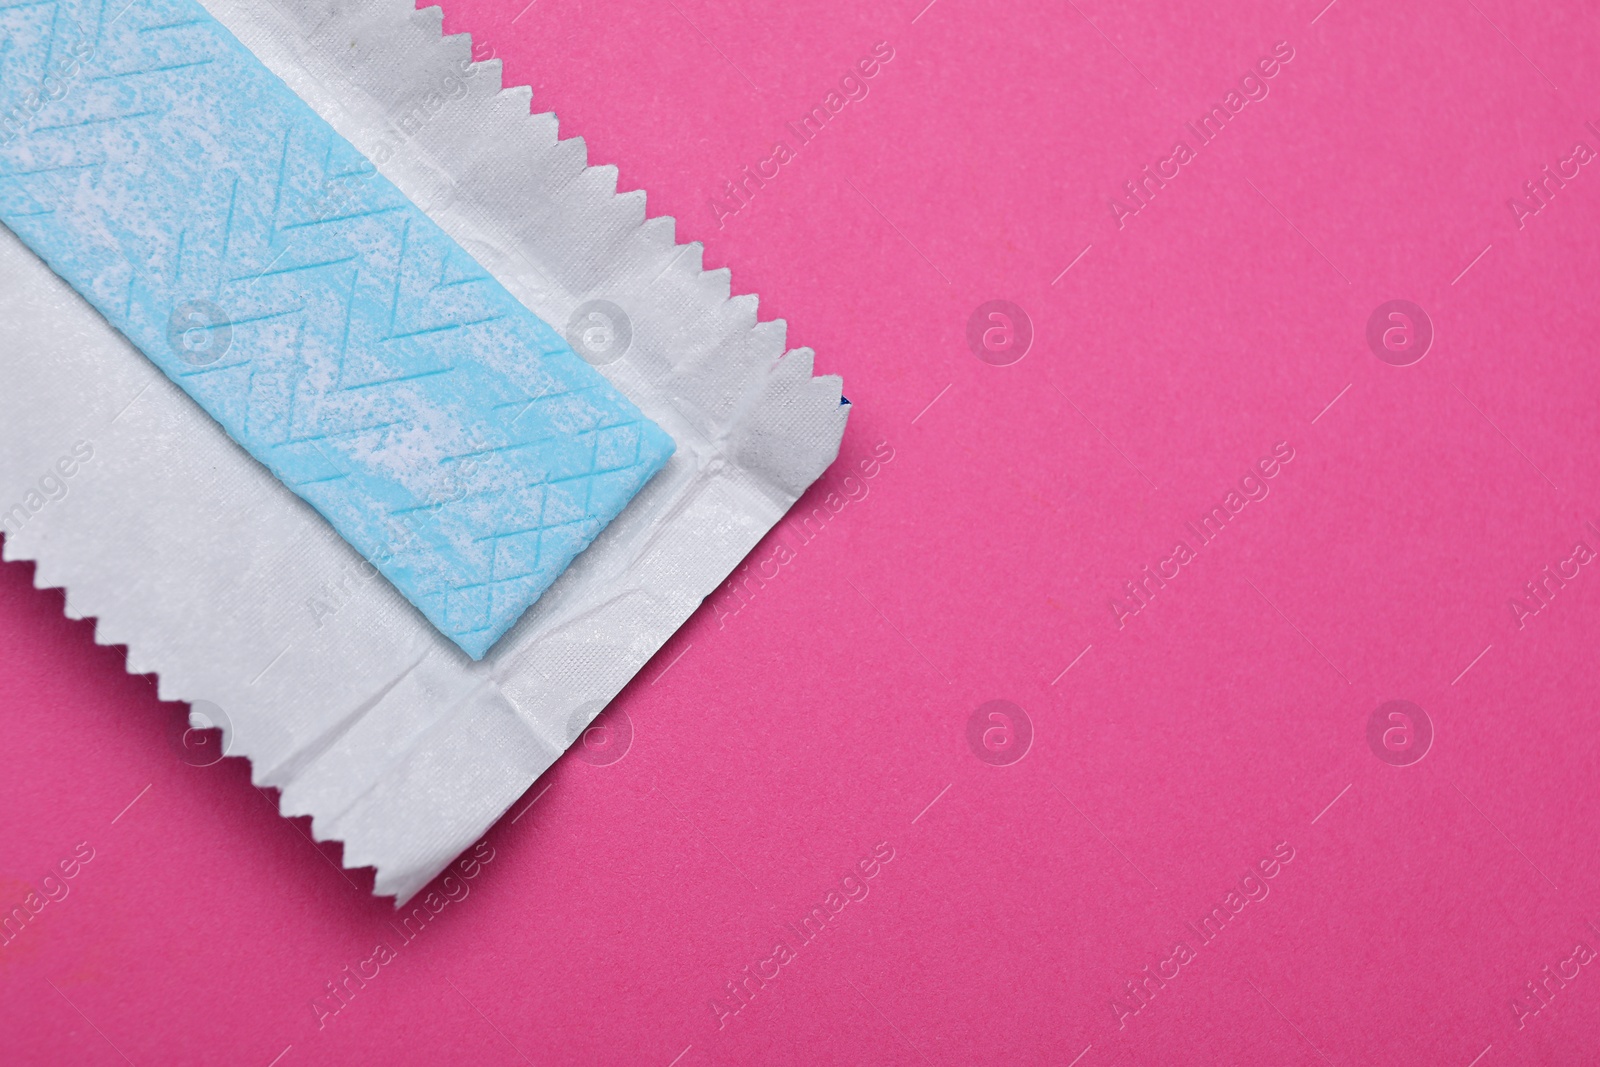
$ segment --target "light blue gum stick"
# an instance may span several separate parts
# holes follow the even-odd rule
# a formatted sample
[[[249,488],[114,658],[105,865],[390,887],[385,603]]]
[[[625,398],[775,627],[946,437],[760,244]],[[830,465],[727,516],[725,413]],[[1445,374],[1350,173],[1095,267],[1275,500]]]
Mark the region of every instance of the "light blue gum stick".
[[[314,507],[442,632],[474,659],[480,659],[672,455],[674,442],[503,288],[205,10],[192,0],[64,0],[0,4],[0,218],[280,480]]]

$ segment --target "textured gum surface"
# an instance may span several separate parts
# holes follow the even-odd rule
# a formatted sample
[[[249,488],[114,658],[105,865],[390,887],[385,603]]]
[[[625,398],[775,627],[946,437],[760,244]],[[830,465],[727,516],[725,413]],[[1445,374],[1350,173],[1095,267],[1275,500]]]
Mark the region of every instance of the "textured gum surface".
[[[6,99],[23,101],[0,130],[0,218],[280,480],[312,505],[441,631],[478,659],[660,468],[674,450],[673,440],[572,352],[560,335],[525,308],[202,8],[186,0],[141,1],[119,11],[84,2],[0,8]]]

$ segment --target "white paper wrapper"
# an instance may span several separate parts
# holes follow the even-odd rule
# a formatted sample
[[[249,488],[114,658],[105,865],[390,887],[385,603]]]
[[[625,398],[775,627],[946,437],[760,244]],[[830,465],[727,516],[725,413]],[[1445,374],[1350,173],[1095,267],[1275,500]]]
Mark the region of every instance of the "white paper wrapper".
[[[0,499],[6,559],[35,559],[38,587],[65,586],[69,615],[97,618],[96,641],[128,646],[128,670],[158,673],[162,699],[210,703],[194,725],[221,719],[228,754],[250,757],[256,784],[280,788],[283,815],[310,815],[315,837],[343,841],[346,867],[375,866],[375,893],[407,900],[484,832],[559,755],[836,457],[846,418],[838,377],[813,377],[810,350],[784,351],[784,323],[757,323],[755,296],[731,297],[728,271],[702,272],[700,245],[676,245],[672,218],[646,219],[644,193],[615,194],[615,168],[586,166],[582,140],[559,141],[554,115],[528,115],[528,89],[501,89],[498,61],[473,65],[467,36],[441,37],[439,9],[414,11],[406,0],[209,0],[210,11],[530,308],[560,329],[590,300],[622,308],[632,337],[624,356],[598,369],[678,443],[675,457],[483,660],[475,664],[437,632],[308,506],[277,481],[12,235],[0,227]]]

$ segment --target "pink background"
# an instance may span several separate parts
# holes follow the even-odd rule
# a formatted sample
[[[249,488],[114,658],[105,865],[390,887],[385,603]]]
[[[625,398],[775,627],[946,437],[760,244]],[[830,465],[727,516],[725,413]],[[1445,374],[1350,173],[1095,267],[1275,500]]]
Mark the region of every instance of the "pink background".
[[[1587,566],[1521,627],[1508,602],[1581,541],[1600,550],[1595,297],[1600,164],[1585,165],[1522,229],[1507,202],[1581,140],[1600,150],[1600,35],[1591,14],[1514,0],[1263,5],[1052,0],[1045,3],[644,0],[455,0],[446,25],[491,46],[547,110],[706,251],[845,383],[855,407],[839,465],[801,506],[854,494],[809,543],[785,525],[754,553],[746,600],[725,589],[686,626],[615,704],[635,733],[619,762],[562,761],[486,837],[493,859],[411,944],[395,936],[389,904],[253,787],[241,760],[194,768],[179,757],[185,708],[163,703],[18,563],[0,566],[0,902],[7,910],[85,840],[95,856],[0,954],[0,1061],[29,1064],[617,1063],[622,1064],[1513,1064],[1589,1062],[1600,1035],[1600,965],[1566,964],[1579,940],[1600,949],[1595,639],[1600,629],[1600,568]],[[1108,201],[1179,138],[1280,40],[1295,54],[1254,101],[1119,230]],[[778,139],[880,40],[895,53],[856,101],[720,226],[709,199]],[[1111,604],[1280,441],[1295,455],[1225,530],[1121,626]],[[1395,297],[1425,308],[1438,336],[1420,363],[1395,368],[1367,349],[1367,317]],[[1025,308],[1037,337],[1020,363],[988,366],[965,343],[969,315],[991,298]],[[1389,698],[1419,704],[1436,734],[1421,762],[1393,767],[1368,747],[1367,720]],[[997,767],[968,746],[968,717],[995,698],[1022,706],[1035,734],[1025,759]],[[1209,944],[1189,929],[1279,843],[1294,856]],[[882,841],[894,854],[809,944],[789,929]],[[382,941],[396,956],[320,1025],[314,998]],[[1137,1013],[1123,983],[1159,969],[1181,939],[1195,954]],[[1536,1015],[1526,985],[1546,967],[1579,969]],[[745,967],[776,974],[741,1004],[724,989]],[[844,483],[882,441],[873,478]]]

